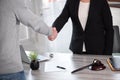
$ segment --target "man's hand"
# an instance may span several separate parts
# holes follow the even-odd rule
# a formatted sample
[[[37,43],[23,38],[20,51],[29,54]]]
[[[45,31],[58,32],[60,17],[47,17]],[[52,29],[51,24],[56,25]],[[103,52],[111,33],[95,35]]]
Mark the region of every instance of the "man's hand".
[[[53,27],[52,30],[52,35],[48,36],[48,39],[52,41],[55,40],[58,34],[58,33],[55,27]]]

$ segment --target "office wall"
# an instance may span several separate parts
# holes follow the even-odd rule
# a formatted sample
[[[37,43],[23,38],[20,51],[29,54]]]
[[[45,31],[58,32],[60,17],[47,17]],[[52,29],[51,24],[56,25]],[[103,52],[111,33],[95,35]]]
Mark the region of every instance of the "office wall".
[[[113,18],[113,25],[118,25],[120,28],[120,8],[117,8],[111,7],[111,10]]]

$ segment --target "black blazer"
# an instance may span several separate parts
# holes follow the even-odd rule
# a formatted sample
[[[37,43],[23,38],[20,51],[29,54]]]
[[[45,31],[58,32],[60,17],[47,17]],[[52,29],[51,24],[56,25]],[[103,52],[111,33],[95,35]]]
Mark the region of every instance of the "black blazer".
[[[90,5],[89,9],[87,22],[86,25],[84,32],[83,29],[79,20],[78,16],[78,12],[79,4],[80,0],[67,0],[67,1],[62,12],[58,18],[55,21],[52,26],[56,28],[58,32],[60,31],[68,20],[70,18],[71,18],[73,27],[73,32],[71,41],[70,48],[73,52],[76,52],[81,53],[82,52],[83,42],[84,40],[86,48],[86,52],[90,53],[99,54],[112,54],[113,42],[113,30],[112,17],[110,9],[108,4],[106,0],[90,0]]]

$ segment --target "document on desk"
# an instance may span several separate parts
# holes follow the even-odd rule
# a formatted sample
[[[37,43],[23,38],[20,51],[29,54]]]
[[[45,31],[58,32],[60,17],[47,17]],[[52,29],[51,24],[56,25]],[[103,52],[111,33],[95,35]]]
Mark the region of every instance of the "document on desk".
[[[43,65],[44,69],[44,72],[53,72],[66,71],[65,67],[63,70],[63,67],[59,66],[59,69],[58,66],[60,64],[53,62],[55,63],[51,62],[47,61],[49,62],[44,63],[44,67]]]
[[[53,72],[66,71],[66,68],[60,64],[56,62],[55,62],[50,61],[46,62],[40,64],[40,69],[44,72]],[[59,66],[59,67],[58,68],[58,66]]]

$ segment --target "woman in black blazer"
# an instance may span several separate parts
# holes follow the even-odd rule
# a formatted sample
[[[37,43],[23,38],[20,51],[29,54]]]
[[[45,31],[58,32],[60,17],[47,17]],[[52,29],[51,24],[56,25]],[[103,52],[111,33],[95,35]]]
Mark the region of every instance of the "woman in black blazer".
[[[75,53],[82,54],[83,52],[83,43],[84,41],[86,52],[87,54],[91,54],[106,55],[110,55],[112,54],[113,42],[113,30],[112,17],[110,9],[108,4],[106,0],[67,0],[63,10],[59,17],[57,18],[53,24],[53,27],[56,27],[57,31],[59,32],[63,27],[70,17],[72,21],[73,31],[71,32],[73,32],[71,41],[70,48],[74,54]],[[85,26],[85,29],[83,30],[81,22],[79,19],[79,6],[81,5],[80,1],[82,2],[86,2],[90,3],[89,6],[88,10],[88,14]]]

